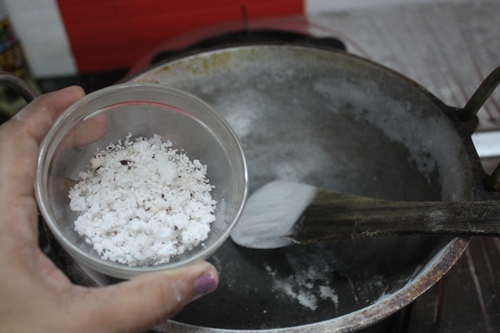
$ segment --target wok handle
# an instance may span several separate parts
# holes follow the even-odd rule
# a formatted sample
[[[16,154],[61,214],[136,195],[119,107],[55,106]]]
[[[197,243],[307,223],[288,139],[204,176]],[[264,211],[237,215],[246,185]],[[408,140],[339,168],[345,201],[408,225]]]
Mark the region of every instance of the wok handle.
[[[481,84],[472,96],[467,103],[464,108],[459,111],[459,118],[463,120],[468,120],[473,118],[484,104],[489,97],[497,87],[500,83],[500,67],[497,67]]]
[[[0,85],[9,87],[13,89],[17,93],[22,96],[24,100],[28,103],[32,101],[38,96],[38,92],[33,89],[30,85],[23,80],[12,74],[4,71],[0,71]]]
[[[495,68],[481,84],[472,96],[467,103],[464,108],[458,111],[458,115],[459,119],[466,121],[471,119],[476,116],[476,115],[480,109],[493,92],[500,84],[500,67]],[[495,191],[500,191],[500,163],[492,173],[490,177],[491,181],[491,185]]]

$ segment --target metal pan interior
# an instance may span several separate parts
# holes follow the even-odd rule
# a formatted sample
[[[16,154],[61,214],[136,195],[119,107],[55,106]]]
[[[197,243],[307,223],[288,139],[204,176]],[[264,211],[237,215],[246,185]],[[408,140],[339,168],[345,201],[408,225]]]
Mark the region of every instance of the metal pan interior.
[[[278,45],[253,45],[212,50],[157,65],[128,79],[139,82],[154,82],[188,91],[202,98],[215,107],[230,124],[241,141],[249,166],[250,194],[257,188],[274,179],[297,181],[350,193],[394,200],[463,200],[472,198],[471,188],[477,177],[473,171],[479,162],[467,154],[463,138],[432,96],[416,84],[402,76],[369,61],[340,52],[307,47]],[[290,247],[274,250],[251,250],[238,247],[229,239],[210,260],[219,269],[221,280],[216,292],[191,304],[167,326],[185,331],[198,330],[214,332],[222,329],[259,330],[275,329],[289,331],[305,327],[342,332],[352,331],[376,322],[405,306],[434,284],[454,263],[466,248],[468,239],[447,237],[407,236]]]

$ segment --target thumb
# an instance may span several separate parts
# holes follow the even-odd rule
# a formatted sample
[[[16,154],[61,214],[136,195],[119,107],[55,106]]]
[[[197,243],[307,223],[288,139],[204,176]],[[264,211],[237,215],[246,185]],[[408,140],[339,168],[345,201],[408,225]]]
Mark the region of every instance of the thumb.
[[[218,274],[215,268],[207,262],[200,262],[189,266],[169,271],[147,274],[142,275],[129,281],[101,289],[97,289],[88,294],[89,298],[86,306],[87,316],[79,316],[86,319],[84,324],[91,325],[92,331],[97,332],[142,332],[166,320],[171,318],[190,302],[214,290],[218,283]]]

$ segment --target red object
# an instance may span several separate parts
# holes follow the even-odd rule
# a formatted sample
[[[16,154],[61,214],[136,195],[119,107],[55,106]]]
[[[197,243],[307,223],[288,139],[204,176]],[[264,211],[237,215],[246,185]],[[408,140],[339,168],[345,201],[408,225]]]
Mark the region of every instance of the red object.
[[[242,20],[242,8],[245,8],[246,15],[248,20],[259,18],[303,14],[303,0],[249,0],[245,1],[223,0],[216,0],[212,1],[200,0],[167,1],[163,0],[88,0],[84,1],[58,0],[58,4],[79,73],[128,68],[143,55],[162,42],[175,36],[200,28],[223,22]]]

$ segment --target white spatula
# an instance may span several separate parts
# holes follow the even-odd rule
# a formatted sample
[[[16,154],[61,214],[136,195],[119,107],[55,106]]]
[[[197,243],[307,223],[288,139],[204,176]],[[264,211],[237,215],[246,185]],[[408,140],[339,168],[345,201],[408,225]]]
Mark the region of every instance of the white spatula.
[[[296,243],[311,243],[330,240],[353,239],[371,237],[417,234],[442,234],[468,236],[500,236],[500,201],[432,202],[396,202],[340,193],[304,184],[282,181],[273,181],[256,191],[248,200],[244,211],[231,236],[234,242],[244,247],[266,249],[282,247]]]

